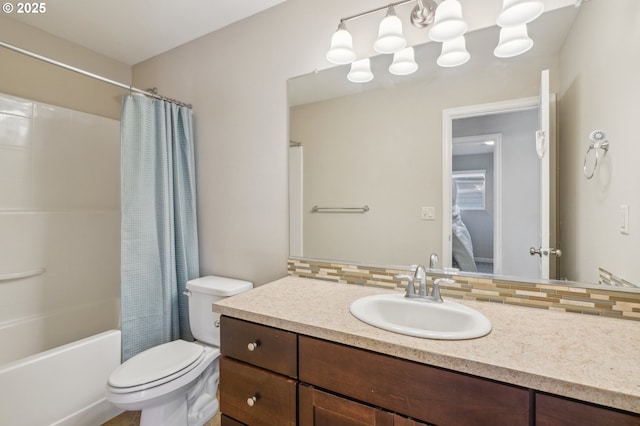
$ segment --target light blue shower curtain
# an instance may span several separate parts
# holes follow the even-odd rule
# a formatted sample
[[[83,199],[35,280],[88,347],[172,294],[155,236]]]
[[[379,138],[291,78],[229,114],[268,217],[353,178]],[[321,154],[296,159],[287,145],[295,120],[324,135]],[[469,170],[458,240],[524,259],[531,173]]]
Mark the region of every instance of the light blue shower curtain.
[[[122,353],[123,361],[151,347],[177,339],[193,340],[188,323],[188,299],[183,294],[186,282],[199,274],[196,210],[195,172],[192,111],[188,108],[138,95],[124,97],[121,124],[121,303]]]

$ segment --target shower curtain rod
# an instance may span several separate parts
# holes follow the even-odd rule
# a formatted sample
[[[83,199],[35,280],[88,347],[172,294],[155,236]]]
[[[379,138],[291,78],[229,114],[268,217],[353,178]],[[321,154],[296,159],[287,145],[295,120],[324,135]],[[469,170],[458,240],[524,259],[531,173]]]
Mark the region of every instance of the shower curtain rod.
[[[124,84],[84,70],[55,60],[13,45],[0,41],[0,46],[13,51],[50,64],[75,72],[84,76],[92,78],[130,91],[131,92],[142,94],[153,98],[166,101],[189,108],[193,108],[191,104],[187,104],[173,99],[162,96],[157,93],[157,89],[152,89],[144,90],[136,88],[131,85]]]

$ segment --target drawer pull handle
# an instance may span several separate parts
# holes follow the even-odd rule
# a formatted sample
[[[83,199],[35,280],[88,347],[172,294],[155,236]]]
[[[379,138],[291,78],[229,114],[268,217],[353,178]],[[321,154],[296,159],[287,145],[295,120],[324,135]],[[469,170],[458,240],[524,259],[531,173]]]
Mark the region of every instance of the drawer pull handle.
[[[259,343],[257,340],[256,342],[252,342],[247,345],[248,350],[253,352],[253,351],[259,347]]]
[[[247,399],[247,404],[249,407],[253,407],[255,404],[257,400],[256,396],[254,396]]]

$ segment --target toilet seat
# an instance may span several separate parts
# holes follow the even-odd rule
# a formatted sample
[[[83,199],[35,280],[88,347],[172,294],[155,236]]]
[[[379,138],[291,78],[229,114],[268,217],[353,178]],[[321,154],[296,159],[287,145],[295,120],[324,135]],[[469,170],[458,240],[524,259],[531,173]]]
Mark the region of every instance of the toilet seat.
[[[205,349],[202,345],[182,340],[176,340],[149,349],[129,359],[116,369],[109,377],[108,386],[112,393],[129,393],[147,389],[164,384],[188,373],[199,365],[205,357]]]

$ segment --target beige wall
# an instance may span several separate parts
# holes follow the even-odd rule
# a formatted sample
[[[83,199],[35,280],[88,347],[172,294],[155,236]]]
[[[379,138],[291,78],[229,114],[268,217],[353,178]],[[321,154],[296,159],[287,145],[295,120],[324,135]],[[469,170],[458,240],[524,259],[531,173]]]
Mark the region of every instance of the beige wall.
[[[640,193],[638,187],[640,180],[640,145],[638,131],[640,88],[639,72],[640,68],[640,3],[636,0],[618,0],[614,1],[593,1],[584,4],[562,53],[561,66],[562,91],[560,101],[560,160],[562,164],[560,180],[561,246],[564,253],[561,259],[562,274],[579,281],[598,282],[598,267],[602,267],[624,279],[637,281],[640,276],[640,263],[637,258],[640,241]],[[611,146],[599,169],[591,180],[586,179],[582,171],[585,152],[589,143],[588,134],[597,128],[607,131]],[[630,235],[622,235],[619,231],[619,207],[623,204],[630,205]]]
[[[0,92],[29,99],[115,119],[120,119],[121,96],[127,91],[80,75],[0,47]],[[13,45],[90,72],[127,84],[131,83],[131,67],[82,47],[68,42],[37,29],[6,17],[0,14],[0,40]]]

